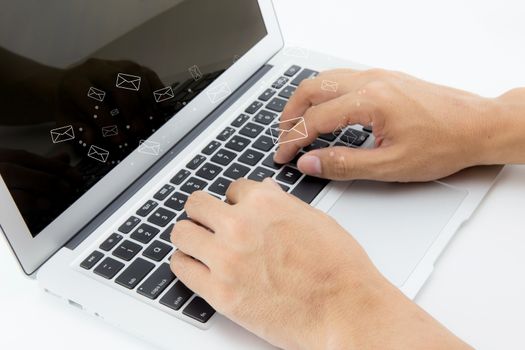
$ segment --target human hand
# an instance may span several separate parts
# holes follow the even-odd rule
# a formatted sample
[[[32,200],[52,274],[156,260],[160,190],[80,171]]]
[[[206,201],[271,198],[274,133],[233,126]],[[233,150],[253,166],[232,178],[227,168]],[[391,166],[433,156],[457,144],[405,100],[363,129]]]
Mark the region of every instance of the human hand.
[[[285,163],[291,160],[300,148],[309,144],[322,133],[332,133],[339,127],[353,124],[372,125],[376,142],[374,149],[354,149],[346,147],[337,147],[314,150],[301,157],[298,163],[299,170],[307,174],[337,180],[367,179],[404,182],[433,180],[447,176],[467,167],[484,164],[484,155],[489,152],[486,143],[498,130],[492,123],[496,101],[458,90],[429,83],[401,73],[381,70],[356,71],[348,69],[323,72],[316,78],[303,81],[288,103],[281,117],[281,123],[287,128],[286,120],[304,115],[309,137],[298,141],[281,144],[275,156],[275,162]],[[322,91],[321,84],[324,79],[338,82],[338,92]]]
[[[261,183],[242,179],[232,183],[227,192],[228,204],[204,192],[194,192],[187,201],[185,209],[191,220],[181,220],[175,225],[171,238],[178,250],[172,255],[171,266],[176,276],[191,289],[204,298],[218,311],[252,332],[279,347],[287,349],[350,349],[383,348],[392,337],[391,348],[416,348],[412,333],[424,335],[419,345],[426,349],[435,348],[425,343],[434,341],[434,335],[440,339],[435,343],[450,350],[458,341],[420,309],[410,302],[381,276],[357,242],[329,216],[282,191],[278,185],[269,179]]]

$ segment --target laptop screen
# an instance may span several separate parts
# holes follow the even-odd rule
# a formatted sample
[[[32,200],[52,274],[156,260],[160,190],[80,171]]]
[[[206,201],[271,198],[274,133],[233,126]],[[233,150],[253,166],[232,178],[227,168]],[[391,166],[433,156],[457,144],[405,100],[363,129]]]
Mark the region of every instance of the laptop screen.
[[[27,0],[6,2],[0,14],[0,173],[33,237],[39,233],[133,151],[158,156],[160,146],[148,138],[179,112],[196,96],[267,34],[257,0],[173,0],[49,1]]]

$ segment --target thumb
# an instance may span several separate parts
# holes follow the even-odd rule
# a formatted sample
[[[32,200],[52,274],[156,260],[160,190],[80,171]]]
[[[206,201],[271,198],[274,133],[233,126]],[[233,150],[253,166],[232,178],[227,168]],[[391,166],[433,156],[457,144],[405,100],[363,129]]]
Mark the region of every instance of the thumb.
[[[385,180],[386,172],[389,168],[390,160],[394,160],[391,147],[382,147],[371,149],[358,149],[346,147],[329,147],[308,152],[299,159],[297,165],[300,171],[308,175],[334,180],[352,180],[356,179]]]

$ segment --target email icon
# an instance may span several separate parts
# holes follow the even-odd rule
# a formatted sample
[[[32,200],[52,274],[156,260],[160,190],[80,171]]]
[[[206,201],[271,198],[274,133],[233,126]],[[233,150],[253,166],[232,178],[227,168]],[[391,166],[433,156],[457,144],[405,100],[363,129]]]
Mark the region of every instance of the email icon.
[[[117,75],[116,86],[118,88],[130,90],[134,91],[138,91],[140,89],[141,77],[129,74],[122,73],[118,73]]]
[[[74,139],[75,137],[73,126],[69,125],[62,127],[53,129],[50,131],[51,135],[51,138],[53,143],[59,143],[69,141]]]
[[[216,103],[222,100],[231,94],[231,90],[227,83],[224,82],[215,86],[213,86],[207,91],[207,95],[209,99],[212,104]]]
[[[168,87],[162,88],[157,90],[153,92],[154,97],[156,102],[159,103],[170,99],[174,97],[174,94],[172,89],[169,85]]]
[[[111,116],[115,116],[119,114],[119,110],[116,108],[112,110],[111,109],[110,114]]]
[[[106,150],[94,145],[91,145],[88,151],[88,157],[104,163],[108,160],[109,155],[109,151]]]
[[[87,95],[88,97],[100,102],[101,102],[104,100],[106,93],[102,90],[98,89],[94,87],[90,87]]]
[[[321,85],[321,90],[331,92],[337,92],[338,88],[338,83],[334,81],[326,80],[322,80]]]
[[[309,56],[309,50],[305,48],[295,46],[291,46],[289,47],[285,47],[283,51],[283,53],[287,56],[297,58],[308,58]]]
[[[303,139],[308,137],[308,134],[305,121],[303,117],[300,117],[287,120],[287,123],[291,123],[294,125],[292,127],[285,129],[279,128],[279,124],[275,124],[270,127],[274,130],[270,134],[274,144],[282,144],[291,142]]]
[[[111,126],[106,126],[102,127],[102,136],[105,137],[109,137],[118,135],[118,129],[117,125],[109,125]]]
[[[152,141],[146,140],[141,140],[139,143],[138,152],[144,154],[150,155],[157,156],[160,154],[160,143]]]
[[[197,65],[194,65],[190,67],[189,66],[188,70],[190,74],[193,78],[196,81],[202,78],[203,74],[202,73]]]

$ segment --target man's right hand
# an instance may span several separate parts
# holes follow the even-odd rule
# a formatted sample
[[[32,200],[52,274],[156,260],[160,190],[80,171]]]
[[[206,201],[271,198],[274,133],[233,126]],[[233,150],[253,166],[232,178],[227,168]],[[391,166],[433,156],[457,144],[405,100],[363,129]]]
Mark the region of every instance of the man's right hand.
[[[309,137],[298,141],[281,144],[275,156],[275,162],[285,163],[291,160],[299,149],[309,144],[321,134],[334,132],[337,128],[353,124],[372,125],[376,141],[374,149],[354,149],[347,147],[336,147],[314,150],[301,157],[298,162],[299,170],[310,175],[337,180],[366,179],[403,182],[433,180],[447,176],[467,167],[490,163],[490,140],[494,140],[501,131],[495,120],[500,108],[499,100],[485,98],[462,91],[425,82],[401,73],[381,70],[356,71],[347,69],[323,72],[316,78],[303,81],[290,100],[281,116],[281,127],[286,128],[292,127],[286,121],[304,115]],[[321,89],[323,79],[338,82],[338,92],[331,92]]]

